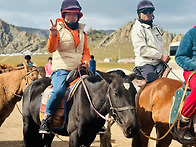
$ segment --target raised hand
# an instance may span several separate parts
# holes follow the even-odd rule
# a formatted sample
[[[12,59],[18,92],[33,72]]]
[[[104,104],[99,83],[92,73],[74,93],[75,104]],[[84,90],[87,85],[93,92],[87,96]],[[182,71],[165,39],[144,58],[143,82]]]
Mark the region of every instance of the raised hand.
[[[50,19],[51,25],[50,30],[50,34],[53,36],[57,36],[57,20],[55,21],[55,25],[52,20],[53,19]]]

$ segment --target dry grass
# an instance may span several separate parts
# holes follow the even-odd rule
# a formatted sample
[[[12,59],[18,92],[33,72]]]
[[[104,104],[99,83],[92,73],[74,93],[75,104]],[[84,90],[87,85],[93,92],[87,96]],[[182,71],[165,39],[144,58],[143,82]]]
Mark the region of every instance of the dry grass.
[[[135,64],[131,64],[117,63],[101,63],[97,62],[97,70],[104,71],[106,71],[110,69],[117,68],[121,68],[131,71],[133,69],[134,65]],[[1,57],[0,55],[0,64],[8,64],[16,66],[17,65],[24,62],[24,56],[11,56]],[[47,60],[50,55],[41,55],[39,56],[32,56],[32,62],[36,63],[38,67],[39,66],[45,66],[45,65],[47,62]]]

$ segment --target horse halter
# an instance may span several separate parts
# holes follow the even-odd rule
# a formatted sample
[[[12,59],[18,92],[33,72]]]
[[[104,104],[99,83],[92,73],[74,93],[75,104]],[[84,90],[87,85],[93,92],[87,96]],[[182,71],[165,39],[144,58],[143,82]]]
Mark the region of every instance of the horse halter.
[[[37,68],[34,69],[26,73],[22,78],[23,79],[26,81],[25,85],[29,85],[29,82],[27,77],[33,72],[36,71],[39,73],[39,70],[38,72]],[[32,81],[33,81],[33,80],[32,79]]]
[[[136,112],[136,110],[135,106],[127,106],[118,108],[113,106],[110,95],[109,94],[109,89],[108,87],[107,95],[106,95],[108,98],[110,106],[110,110],[113,117],[116,122],[121,126],[122,126],[122,123],[119,116],[117,112],[119,112],[129,110],[135,110]]]

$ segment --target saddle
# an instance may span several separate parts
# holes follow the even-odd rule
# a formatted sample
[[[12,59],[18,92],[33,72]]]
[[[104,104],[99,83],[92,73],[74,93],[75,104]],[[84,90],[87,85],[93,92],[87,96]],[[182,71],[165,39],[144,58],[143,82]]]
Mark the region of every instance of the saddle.
[[[184,86],[183,86],[176,91],[174,96],[173,97],[173,102],[171,112],[170,111],[169,126],[171,127],[176,118],[178,111],[178,110],[180,106],[181,101],[184,93]],[[193,121],[189,124],[191,125],[189,126],[192,131],[192,132],[196,132],[196,116],[194,116],[191,121]],[[189,89],[188,88],[184,99],[186,100],[187,96],[189,95],[191,91],[190,88]],[[175,128],[172,128],[171,133],[173,133],[174,129]],[[179,115],[177,119],[178,121],[179,119]],[[186,83],[184,82],[185,84],[182,85],[186,85]]]
[[[52,117],[51,123],[52,125],[52,129],[55,130],[59,130],[64,128],[66,122],[65,121],[67,110],[65,110],[65,103],[66,103],[71,100],[72,97],[75,92],[80,84],[82,79],[80,77],[78,69],[74,69],[76,70],[71,71],[68,75],[66,79],[66,84],[67,86],[66,91],[55,113]],[[47,102],[53,89],[53,87],[54,86],[50,85],[44,91],[42,95],[42,97],[40,109],[40,121],[43,119],[45,111],[46,105]],[[80,70],[81,75],[83,79],[93,74],[89,71],[85,69],[81,69],[83,70]]]

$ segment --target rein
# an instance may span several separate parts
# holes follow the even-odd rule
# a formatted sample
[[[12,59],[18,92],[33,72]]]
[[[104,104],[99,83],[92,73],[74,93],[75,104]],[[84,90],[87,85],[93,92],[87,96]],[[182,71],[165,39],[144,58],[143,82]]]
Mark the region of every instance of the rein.
[[[191,78],[194,74],[195,73],[196,73],[194,70],[189,76],[188,80],[187,80],[184,92],[182,98],[179,109],[178,108],[178,112],[176,116],[174,121],[169,129],[161,138],[157,138],[151,137],[147,135],[140,129],[141,133],[146,137],[152,140],[154,140],[158,141],[164,139],[170,132],[174,126],[177,120],[179,115],[180,115],[184,102],[184,98],[185,98],[189,83],[189,82]],[[178,123],[177,127],[179,130],[179,122],[180,122],[178,119]]]
[[[109,121],[109,119],[108,119],[97,111],[93,104],[91,100],[86,86],[83,80],[83,77],[81,75],[79,67],[78,66],[78,70],[83,86],[85,91],[90,104],[91,104],[91,105],[93,109],[96,113],[96,114],[102,118],[107,121]]]

